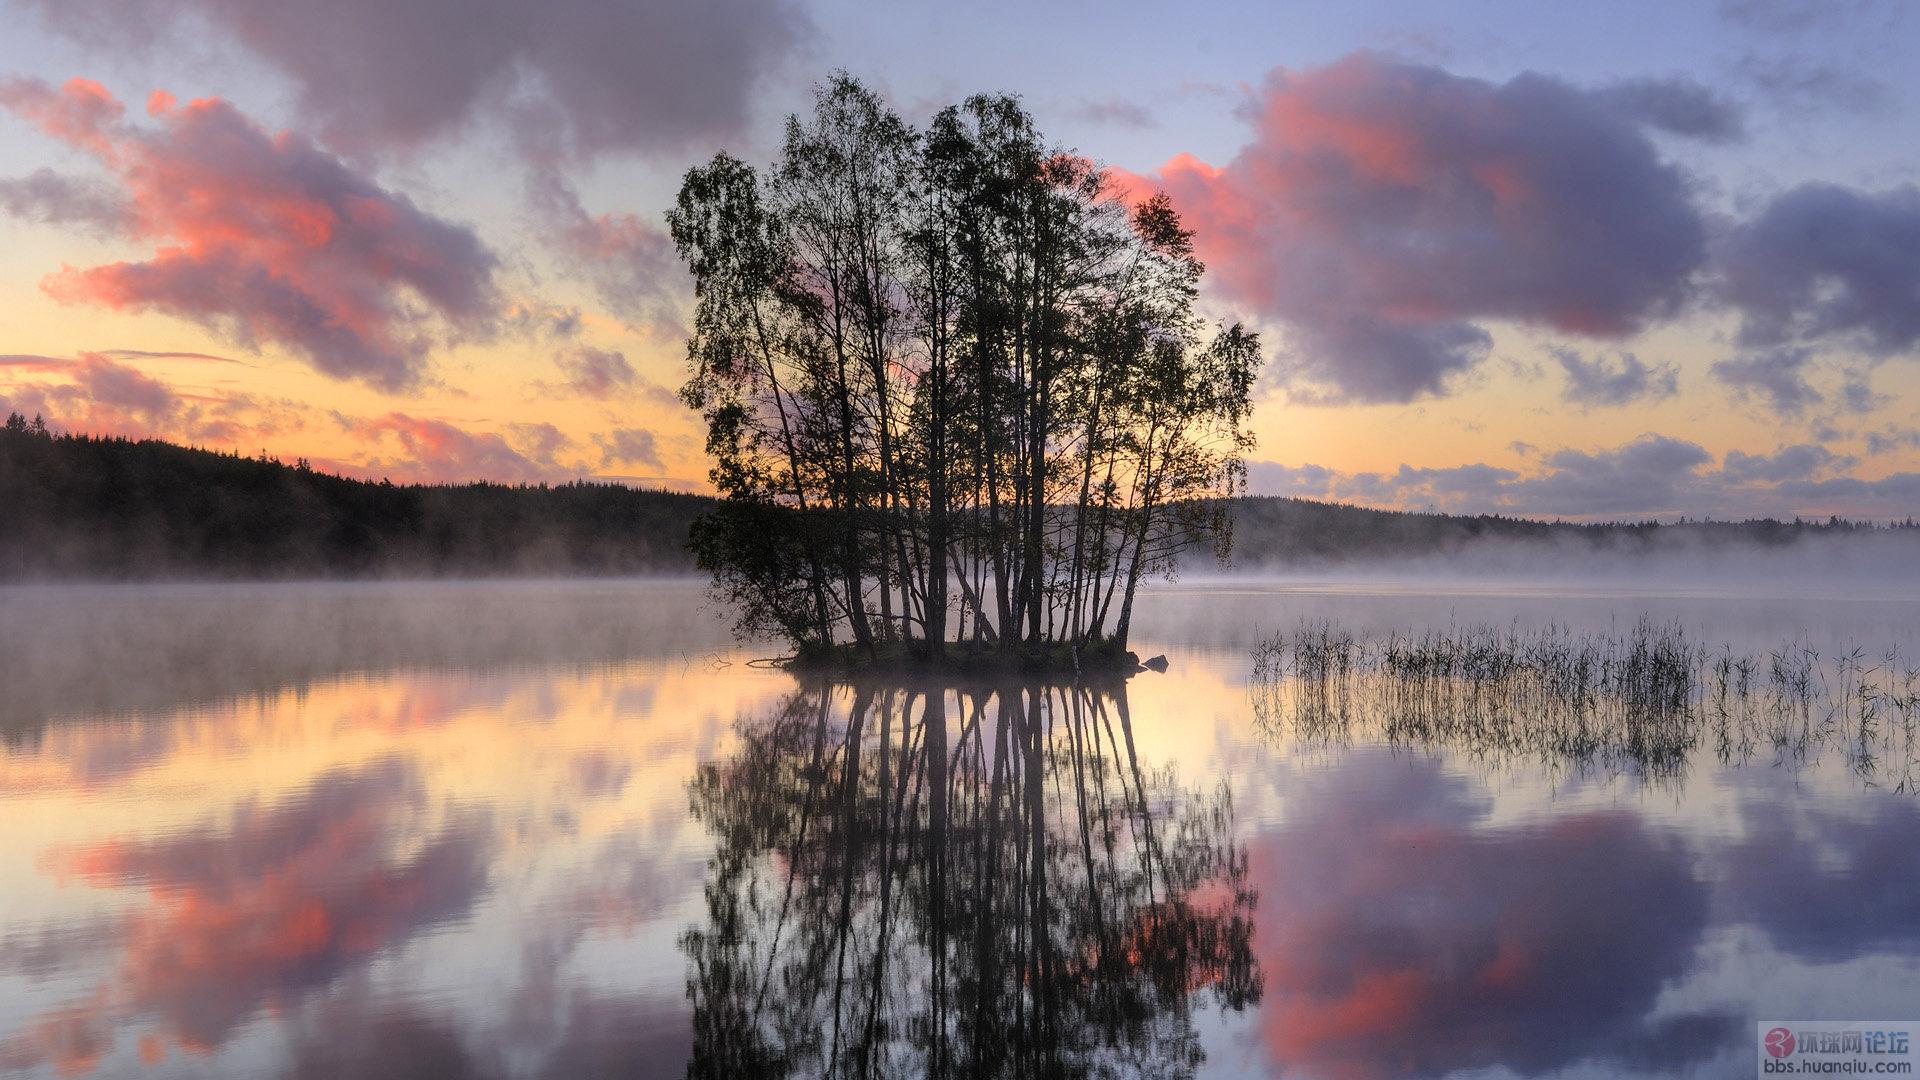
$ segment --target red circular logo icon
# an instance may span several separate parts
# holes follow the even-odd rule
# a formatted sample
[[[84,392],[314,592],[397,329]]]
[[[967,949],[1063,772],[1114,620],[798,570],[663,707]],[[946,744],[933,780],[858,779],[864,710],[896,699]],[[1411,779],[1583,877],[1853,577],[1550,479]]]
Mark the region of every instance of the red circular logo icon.
[[[1792,1054],[1796,1045],[1795,1037],[1791,1031],[1783,1027],[1777,1027],[1768,1031],[1764,1038],[1764,1045],[1767,1053],[1773,1058],[1783,1058]]]

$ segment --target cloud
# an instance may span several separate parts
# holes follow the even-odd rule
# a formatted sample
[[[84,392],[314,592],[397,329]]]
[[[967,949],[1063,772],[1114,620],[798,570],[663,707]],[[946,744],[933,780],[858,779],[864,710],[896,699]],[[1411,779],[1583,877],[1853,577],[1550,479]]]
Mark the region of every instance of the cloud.
[[[1706,232],[1684,175],[1660,157],[1639,121],[1659,103],[1662,126],[1722,127],[1688,114],[1670,84],[1596,92],[1531,72],[1498,84],[1363,52],[1324,68],[1272,73],[1255,108],[1256,137],[1222,168],[1181,154],[1150,178],[1117,177],[1127,187],[1163,186],[1185,216],[1224,296],[1284,323],[1290,335],[1283,373],[1321,400],[1400,401],[1445,393],[1451,380],[1486,356],[1491,339],[1479,322],[1502,320],[1588,337],[1617,338],[1678,312],[1707,253]]]
[[[638,428],[620,428],[594,437],[595,442],[602,450],[602,466],[614,466],[622,464],[641,465],[660,470],[665,468],[657,448],[655,435],[650,431]]]
[[[509,441],[521,449],[524,455],[544,468],[551,470],[561,470],[557,456],[575,446],[575,441],[550,422],[517,422],[508,425]]]
[[[1713,143],[1737,142],[1745,136],[1744,114],[1739,105],[1713,89],[1686,78],[1642,78],[1619,81],[1602,88],[1596,94],[1623,115],[1660,130]]]
[[[1612,449],[1589,452],[1565,448],[1547,456],[1543,472],[1502,485],[1501,496],[1536,513],[1577,516],[1601,514],[1646,514],[1686,510],[1700,468],[1713,460],[1703,448],[1692,442],[1650,433]]]
[[[1893,396],[1877,392],[1872,388],[1871,371],[1854,370],[1846,373],[1840,392],[1840,404],[1848,412],[1860,414],[1873,412],[1895,401]]]
[[[1586,407],[1617,407],[1640,401],[1657,401],[1673,397],[1677,392],[1677,368],[1669,362],[1650,366],[1631,352],[1621,351],[1611,363],[1603,357],[1584,358],[1577,350],[1554,346],[1548,350],[1565,372],[1566,382],[1562,390],[1562,400]]]
[[[1520,474],[1510,469],[1483,464],[1474,464],[1446,467],[1416,467],[1404,464],[1394,473],[1360,473],[1339,479],[1340,497],[1378,504],[1411,497],[1423,505],[1453,505],[1487,498],[1519,478]]]
[[[1807,479],[1825,469],[1852,466],[1853,459],[1836,455],[1826,447],[1815,444],[1800,444],[1781,448],[1772,454],[1751,454],[1731,449],[1723,458],[1721,476],[1733,482],[1759,481],[1772,482]]]
[[[44,167],[24,177],[0,179],[0,210],[14,217],[45,224],[73,226],[101,235],[115,235],[123,232],[131,221],[131,209],[118,191],[110,185],[97,180],[64,176]]]
[[[294,132],[270,133],[218,98],[179,104],[158,93],[149,108],[158,126],[142,128],[122,121],[123,107],[96,83],[76,78],[58,90],[32,79],[0,82],[0,103],[57,138],[97,156],[117,179],[131,208],[125,238],[157,245],[145,261],[61,269],[42,284],[58,300],[130,310],[155,310],[209,325],[245,346],[282,345],[325,374],[392,390],[413,387],[425,376],[435,320],[454,334],[486,334],[495,318],[494,257],[472,230],[428,214],[403,195],[388,191]]]
[[[123,348],[97,350],[103,355],[121,359],[174,359],[193,360],[244,366],[251,366],[242,361],[229,357],[206,353],[168,350],[147,350]]]
[[[1136,102],[1120,97],[1082,100],[1072,107],[1068,114],[1074,119],[1090,124],[1140,130],[1154,127],[1154,116],[1148,108]]]
[[[86,43],[132,54],[149,54],[186,35],[232,40],[291,80],[300,114],[338,147],[408,147],[451,135],[488,116],[511,115],[518,133],[546,153],[584,155],[612,151],[676,149],[713,135],[737,133],[746,120],[754,88],[809,36],[808,19],[794,0],[708,0],[695,4],[568,0],[531,4],[515,0],[346,0],[322,5],[284,0],[23,0],[49,27]]]
[[[1907,471],[1890,474],[1870,480],[1851,476],[1784,482],[1775,490],[1782,496],[1796,501],[1798,505],[1818,508],[1835,507],[1835,511],[1856,516],[1885,515],[1913,516],[1915,507],[1920,505],[1920,472]]]
[[[99,356],[83,356],[77,365],[76,382],[95,403],[117,408],[158,421],[168,418],[179,408],[180,400],[169,386],[133,368],[113,362]]]
[[[471,431],[442,419],[420,417],[397,411],[367,419],[338,416],[339,422],[349,435],[369,446],[370,454],[352,470],[408,482],[458,484],[483,480],[501,483],[536,483],[562,479],[574,472],[551,457],[572,442],[550,424],[517,425],[512,429],[524,448],[517,447],[499,432]]]
[[[536,382],[535,387],[545,393],[561,396],[576,396],[600,401],[638,398],[670,411],[684,410],[684,404],[674,392],[638,374],[623,352],[582,345],[564,350],[554,356],[554,362],[563,377],[559,383]]]
[[[302,403],[225,389],[185,389],[120,360],[178,360],[214,363],[237,363],[226,358],[194,353],[115,349],[83,353],[75,358],[0,356],[0,367],[58,376],[60,381],[31,381],[0,388],[0,414],[42,415],[56,430],[133,438],[151,438],[253,451],[263,440],[307,429],[318,414]]]
[[[1856,113],[1876,112],[1885,108],[1892,97],[1886,83],[1860,73],[1857,68],[1841,61],[1811,58],[1794,54],[1749,52],[1735,65],[1738,75],[1775,106],[1790,113],[1808,114],[1832,110]]]
[[[579,335],[583,325],[582,312],[576,307],[529,302],[511,304],[503,316],[503,325],[512,332],[532,339],[569,340]]]
[[[1834,22],[1846,19],[1868,5],[1837,0],[1720,0],[1716,9],[1722,19],[1750,30],[1766,33],[1797,35],[1831,26]]]
[[[691,294],[691,282],[665,229],[630,213],[588,214],[573,188],[555,173],[545,172],[534,180],[530,199],[552,248],[567,273],[590,284],[605,307],[633,327],[666,338],[682,337],[683,314]]]
[[[1920,340],[1920,186],[1907,185],[1878,192],[1865,192],[1825,183],[1809,183],[1790,189],[1771,200],[1757,216],[1734,227],[1720,244],[1717,256],[1722,297],[1741,314],[1740,341],[1749,346],[1825,343],[1850,346],[1878,358],[1912,352]]]
[[[67,358],[51,357],[34,354],[0,354],[0,368],[10,368],[18,371],[37,372],[52,372],[63,371],[69,368],[73,361]]]
[[[71,361],[43,358],[45,365],[31,365],[35,370],[56,371],[68,377],[67,382],[19,386],[0,396],[0,411],[16,411],[26,414],[37,413],[70,426],[78,423],[92,430],[109,430],[116,434],[151,434],[179,428],[184,404],[181,397],[169,384],[98,353],[87,353]]]
[[[1331,498],[1335,483],[1341,475],[1332,468],[1316,464],[1289,466],[1267,460],[1248,461],[1248,489],[1252,494],[1282,496],[1323,500]]]
[[[1292,468],[1270,462],[1255,462],[1249,468],[1249,487],[1256,494],[1275,494],[1338,500],[1390,508],[1422,508],[1469,513],[1519,513],[1540,516],[1642,515],[1690,511],[1705,479],[1699,470],[1713,458],[1698,444],[1651,433],[1615,447],[1591,451],[1562,449],[1543,456],[1537,471],[1529,474],[1482,463],[1445,467],[1419,467],[1403,464],[1394,472],[1343,473],[1313,464]]]
[[[637,374],[622,352],[582,346],[557,354],[554,362],[565,378],[564,389],[585,397],[604,399],[633,387]]]
[[[1786,347],[1768,350],[1748,356],[1717,361],[1709,369],[1713,377],[1733,389],[1740,399],[1758,396],[1775,412],[1786,417],[1800,417],[1811,406],[1822,403],[1825,397],[1807,381],[1803,372],[1813,358],[1809,349]]]
[[[1770,453],[1729,450],[1715,467],[1713,456],[1692,441],[1650,433],[1621,445],[1593,450],[1563,449],[1539,455],[1537,466],[1529,473],[1481,463],[1444,467],[1400,466],[1396,471],[1346,473],[1315,464],[1292,466],[1264,461],[1249,463],[1249,488],[1252,493],[1341,501],[1388,509],[1426,509],[1469,514],[1499,513],[1535,517],[1635,519],[1666,515],[1733,517],[1845,514],[1851,516],[1911,513],[1920,499],[1920,474],[1898,473],[1869,481],[1839,474],[1859,464],[1856,458],[1813,443],[1783,446]],[[1883,439],[1889,450],[1898,434],[1891,427]],[[1515,452],[1538,453],[1530,446]]]
[[[1879,430],[1868,433],[1866,437],[1868,454],[1877,455],[1894,452],[1901,449],[1920,449],[1920,428],[1901,427],[1890,423]]]

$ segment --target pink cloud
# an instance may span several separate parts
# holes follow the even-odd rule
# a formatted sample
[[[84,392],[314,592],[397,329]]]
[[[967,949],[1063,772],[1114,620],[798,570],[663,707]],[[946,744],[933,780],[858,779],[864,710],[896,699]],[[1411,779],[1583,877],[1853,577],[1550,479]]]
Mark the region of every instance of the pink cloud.
[[[1223,294],[1287,325],[1291,377],[1324,398],[1398,402],[1444,391],[1450,378],[1483,358],[1492,342],[1480,321],[1505,320],[1583,336],[1619,337],[1677,311],[1705,254],[1705,233],[1683,174],[1660,158],[1644,130],[1647,120],[1613,96],[1531,73],[1497,84],[1362,52],[1320,69],[1274,71],[1256,105],[1254,139],[1223,167],[1180,154],[1152,177],[1120,176],[1136,193],[1154,185],[1166,189],[1197,234],[1196,242]]]
[[[569,478],[584,470],[569,468],[553,457],[572,442],[550,424],[515,425],[519,446],[500,433],[468,430],[443,419],[419,417],[396,411],[373,419],[340,418],[349,434],[370,446],[370,456],[360,465],[343,465],[345,471],[371,476],[386,476],[398,481],[426,483],[461,483],[483,480],[507,483],[534,483]]]
[[[361,380],[384,389],[402,389],[421,382],[440,333],[486,333],[495,317],[494,257],[471,230],[424,212],[405,196],[383,188],[297,133],[271,133],[218,98],[180,104],[158,92],[148,104],[158,126],[142,128],[123,121],[124,107],[95,82],[78,78],[57,89],[32,79],[0,82],[0,103],[55,138],[95,155],[123,188],[129,209],[124,235],[156,246],[147,260],[59,270],[42,284],[58,300],[136,311],[156,310],[211,326],[245,346],[284,346],[327,375]]]
[[[609,467],[620,465],[640,465],[663,471],[665,467],[659,452],[655,435],[649,430],[638,428],[618,428],[594,438],[602,453],[602,464]]]
[[[537,383],[538,388],[557,395],[571,395],[600,400],[627,398],[644,400],[673,412],[685,409],[684,404],[676,393],[638,374],[622,352],[582,345],[569,348],[555,355],[554,362],[564,378],[559,384]]]
[[[256,448],[260,439],[306,426],[303,406],[232,391],[184,391],[166,380],[116,359],[115,355],[143,359],[180,356],[210,361],[225,361],[219,357],[124,350],[82,353],[74,359],[20,356],[0,357],[0,368],[61,377],[59,381],[33,381],[0,388],[0,415],[15,411],[27,416],[40,415],[61,431],[134,438],[158,438],[203,445]]]
[[[573,188],[556,174],[549,171],[536,179],[531,192],[532,204],[565,271],[591,285],[609,310],[635,328],[648,330],[662,337],[681,337],[683,314],[691,295],[690,280],[665,229],[630,212],[588,213]]]

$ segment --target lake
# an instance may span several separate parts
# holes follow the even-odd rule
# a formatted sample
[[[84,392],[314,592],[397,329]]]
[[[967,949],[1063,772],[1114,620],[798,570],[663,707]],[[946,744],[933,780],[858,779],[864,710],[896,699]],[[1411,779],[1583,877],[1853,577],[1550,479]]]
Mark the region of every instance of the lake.
[[[1908,659],[1920,656],[1920,602],[1912,598],[1354,582],[1208,581],[1156,588],[1143,602],[1134,648],[1170,662],[1119,687],[817,687],[754,662],[776,650],[736,644],[696,583],[575,582],[18,588],[0,593],[0,1070],[25,1076],[442,1077],[1043,1075],[1372,1078],[1746,1076],[1759,1018],[1920,1019],[1920,812]],[[1602,643],[1599,670],[1628,680],[1647,625],[1698,650],[1675,705],[1626,702],[1606,678],[1571,692],[1533,667],[1455,667],[1409,691],[1405,643],[1516,642],[1563,659]],[[1331,676],[1300,642],[1331,636],[1362,642]],[[1276,668],[1256,671],[1255,649],[1275,635]]]

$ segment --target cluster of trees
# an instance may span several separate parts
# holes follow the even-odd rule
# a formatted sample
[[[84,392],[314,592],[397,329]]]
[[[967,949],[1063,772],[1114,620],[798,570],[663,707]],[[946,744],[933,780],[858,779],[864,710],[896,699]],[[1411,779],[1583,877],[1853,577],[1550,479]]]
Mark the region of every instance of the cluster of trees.
[[[399,576],[690,573],[696,568],[686,546],[693,519],[713,500],[696,496],[593,483],[517,486],[495,484],[405,485],[349,479],[274,459],[200,450],[157,441],[60,434],[14,415],[0,429],[0,580],[82,578]]]
[[[1227,542],[1226,498],[1243,489],[1249,395],[1261,354],[1256,336],[1239,326],[1208,327],[1194,309],[1202,267],[1177,213],[1163,194],[1132,203],[1101,167],[1046,143],[1015,98],[979,95],[939,113],[923,131],[907,124],[868,89],[843,74],[820,88],[811,118],[790,118],[781,155],[764,173],[724,153],[688,173],[668,224],[696,282],[697,310],[684,398],[704,416],[721,505],[695,525],[694,550],[750,631],[779,633],[803,648],[848,643],[869,654],[889,640],[936,661],[953,638],[1012,651],[1032,643],[1125,644],[1138,583],[1195,545]]]
[[[812,690],[796,695],[767,717],[742,719],[738,751],[702,768],[691,786],[692,812],[714,835],[703,921],[683,934],[695,1034],[690,1077],[948,1077],[1191,1076],[1204,1058],[1194,1014],[1207,1007],[1236,1012],[1258,1006],[1264,979],[1251,944],[1257,896],[1226,788],[1193,792],[1138,759],[1123,685],[1110,693],[1078,686],[957,692]]]

